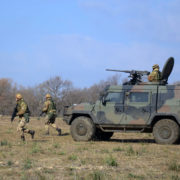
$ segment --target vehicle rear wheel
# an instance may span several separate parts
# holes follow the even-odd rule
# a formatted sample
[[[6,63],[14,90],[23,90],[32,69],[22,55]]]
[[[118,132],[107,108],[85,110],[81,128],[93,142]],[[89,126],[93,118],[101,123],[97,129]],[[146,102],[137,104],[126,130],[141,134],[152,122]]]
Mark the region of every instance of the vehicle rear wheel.
[[[88,141],[92,139],[94,135],[95,131],[95,127],[93,122],[92,122],[90,118],[84,116],[80,116],[76,118],[72,121],[71,128],[70,127],[71,134],[74,140],[77,141]]]
[[[159,121],[154,125],[153,130],[153,134],[156,142],[160,144],[173,144],[177,142],[179,138],[180,132],[179,132],[180,130],[179,125],[174,121],[170,119],[163,119]]]
[[[96,128],[95,137],[95,139],[100,140],[108,140],[113,136],[114,132],[105,132],[98,128]]]

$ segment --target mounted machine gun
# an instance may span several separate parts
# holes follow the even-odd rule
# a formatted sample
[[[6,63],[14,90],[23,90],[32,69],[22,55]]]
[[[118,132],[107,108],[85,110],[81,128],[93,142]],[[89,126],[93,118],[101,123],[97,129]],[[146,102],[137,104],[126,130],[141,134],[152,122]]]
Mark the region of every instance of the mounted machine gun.
[[[129,76],[128,77],[132,78],[128,81],[122,84],[125,85],[133,85],[141,83],[142,82],[141,78],[142,80],[142,76],[147,75],[151,74],[150,73],[149,71],[145,71],[131,70],[132,71],[126,70],[118,70],[110,69],[106,69],[106,71],[110,71],[121,72],[129,73]]]

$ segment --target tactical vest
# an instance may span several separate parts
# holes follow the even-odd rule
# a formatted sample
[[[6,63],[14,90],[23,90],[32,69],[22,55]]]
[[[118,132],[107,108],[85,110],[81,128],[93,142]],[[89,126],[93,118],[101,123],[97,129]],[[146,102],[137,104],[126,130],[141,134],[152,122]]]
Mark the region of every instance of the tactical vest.
[[[26,110],[22,116],[23,116],[28,124],[29,121],[30,111],[28,106],[26,102],[22,99],[23,100],[20,100],[17,104],[17,110],[20,111],[22,107],[22,104],[23,102],[26,107]],[[20,115],[20,117],[21,117],[21,116]]]
[[[17,103],[18,105],[17,106],[17,110],[20,111],[22,107],[22,103],[24,103],[26,106],[26,111],[23,113],[27,113],[30,114],[30,111],[28,106],[26,102],[22,99],[23,100],[21,100]]]
[[[152,82],[159,82],[161,79],[161,73],[158,69],[154,69],[150,75],[149,75],[151,83]],[[149,78],[148,77],[148,79],[149,79]]]
[[[56,111],[56,105],[53,100],[50,99],[49,101],[50,103],[48,107],[48,108],[47,112],[49,113],[53,113],[51,112],[55,113]]]
[[[161,72],[158,70],[154,71],[156,72],[156,76],[154,78],[155,81],[157,81],[161,80]]]

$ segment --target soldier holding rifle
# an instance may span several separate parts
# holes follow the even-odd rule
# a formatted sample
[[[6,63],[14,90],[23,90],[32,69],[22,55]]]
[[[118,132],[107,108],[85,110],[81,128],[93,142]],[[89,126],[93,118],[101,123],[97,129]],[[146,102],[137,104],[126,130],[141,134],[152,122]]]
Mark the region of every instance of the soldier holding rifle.
[[[29,121],[30,112],[27,104],[24,100],[21,94],[17,93],[19,94],[16,94],[16,101],[17,103],[11,118],[11,122],[13,122],[14,118],[17,116],[19,116],[19,125],[18,123],[17,131],[19,131],[21,135],[21,138],[24,142],[25,140],[25,135],[23,134],[27,133],[30,134],[32,139],[34,138],[35,131],[33,130],[31,130],[27,129],[26,125]]]
[[[45,100],[43,108],[42,110],[42,114],[41,112],[40,116],[44,113],[46,114],[45,119],[45,128],[46,132],[45,135],[49,135],[49,126],[53,127],[57,131],[59,136],[61,135],[61,129],[59,128],[58,127],[55,123],[56,115],[56,105],[52,99],[51,95],[50,94],[46,94],[46,102]]]

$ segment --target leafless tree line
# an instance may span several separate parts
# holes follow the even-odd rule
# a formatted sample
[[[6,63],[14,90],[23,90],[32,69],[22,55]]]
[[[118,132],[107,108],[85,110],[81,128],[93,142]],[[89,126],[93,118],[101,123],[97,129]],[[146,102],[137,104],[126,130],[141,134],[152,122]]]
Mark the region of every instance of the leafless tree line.
[[[40,114],[46,94],[49,93],[51,94],[56,104],[57,108],[58,114],[61,114],[63,107],[67,105],[78,104],[84,102],[94,102],[98,99],[99,95],[100,92],[108,85],[116,85],[120,83],[120,77],[117,73],[116,75],[110,77],[105,80],[100,81],[99,83],[95,84],[88,88],[82,88],[84,89],[74,87],[72,82],[68,80],[64,80],[59,76],[54,77],[34,87],[24,88],[26,87],[16,85],[11,79],[4,78],[0,80],[0,114],[3,115],[11,115],[11,114],[16,103],[15,100],[15,95],[16,93],[20,93],[22,94],[30,109],[32,117],[33,116],[37,116]]]

